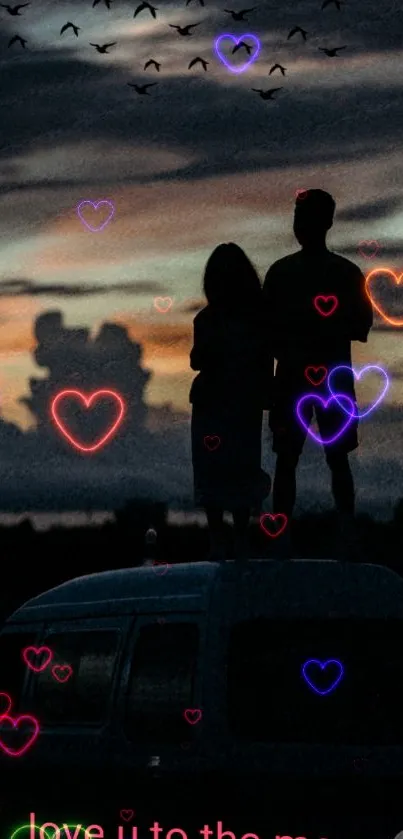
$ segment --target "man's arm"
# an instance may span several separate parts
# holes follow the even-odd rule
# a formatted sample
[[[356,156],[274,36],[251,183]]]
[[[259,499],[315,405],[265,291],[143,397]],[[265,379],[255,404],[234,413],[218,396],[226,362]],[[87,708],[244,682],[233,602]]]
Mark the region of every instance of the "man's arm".
[[[267,326],[267,336],[276,359],[278,359],[278,354],[280,347],[278,300],[278,289],[279,281],[277,267],[275,262],[268,270],[265,277],[262,294],[263,298],[263,306],[264,314]]]
[[[373,311],[372,304],[366,291],[365,278],[361,271],[357,268],[357,274],[353,277],[352,299],[351,322],[351,329],[350,340],[360,341],[364,343],[367,342],[368,335],[373,323]]]

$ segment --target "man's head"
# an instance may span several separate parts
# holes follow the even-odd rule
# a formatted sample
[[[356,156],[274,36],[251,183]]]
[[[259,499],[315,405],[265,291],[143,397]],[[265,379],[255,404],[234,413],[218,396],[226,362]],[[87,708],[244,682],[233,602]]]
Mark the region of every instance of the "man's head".
[[[333,224],[333,219],[335,208],[335,201],[329,193],[319,189],[312,189],[304,191],[299,191],[296,201],[294,217],[294,233],[299,243],[303,247],[307,246],[312,247],[319,246],[325,242],[326,234]]]

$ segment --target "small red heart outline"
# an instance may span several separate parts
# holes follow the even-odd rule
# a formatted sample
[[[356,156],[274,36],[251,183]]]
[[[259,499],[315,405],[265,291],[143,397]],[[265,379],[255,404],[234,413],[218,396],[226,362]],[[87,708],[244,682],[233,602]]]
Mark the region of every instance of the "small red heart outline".
[[[217,435],[206,435],[204,438],[204,444],[207,449],[211,452],[217,450],[221,443],[221,438]],[[214,440],[218,441],[215,445],[211,442]]]
[[[184,712],[184,717],[187,722],[191,725],[195,725],[200,721],[202,717],[202,713],[201,709],[186,709]]]
[[[73,669],[70,665],[67,664],[63,665],[54,665],[51,670],[52,674],[56,681],[62,684],[66,683],[73,674]],[[67,671],[68,671],[66,676],[64,677],[57,675],[61,671]]]
[[[324,295],[320,294],[315,297],[313,302],[315,307],[319,314],[325,317],[329,317],[334,313],[337,308],[339,303],[338,298],[334,295]],[[331,300],[333,301],[333,305],[329,311],[323,311],[319,301],[326,303]]]
[[[173,299],[170,297],[155,297],[154,300],[154,305],[157,310],[161,313],[165,313],[169,311],[173,304]],[[161,303],[163,305],[158,305]]]
[[[308,193],[308,190],[301,188],[296,190],[296,199],[299,200],[303,200],[307,197]]]
[[[119,426],[125,413],[125,405],[120,395],[115,391],[104,389],[95,391],[86,397],[80,390],[64,390],[58,393],[51,403],[51,414],[54,421],[60,431],[73,446],[80,451],[85,452],[93,452],[99,449],[110,439]],[[67,430],[57,414],[57,409],[61,400],[73,396],[84,403],[85,407],[89,408],[92,402],[105,395],[114,399],[119,404],[119,412],[115,421],[105,435],[95,444],[91,446],[85,446],[78,442]]]
[[[380,249],[379,243],[375,240],[363,240],[359,242],[358,249],[360,254],[363,258],[374,259]],[[364,246],[375,245],[375,249],[373,249],[371,253],[366,253],[364,250]]]
[[[12,700],[8,693],[4,692],[0,692],[0,701],[5,696],[8,702],[8,706],[6,710],[4,711],[0,711],[0,719],[4,716],[8,716],[9,711],[11,710],[12,704]]]
[[[133,818],[134,814],[134,810],[130,809],[121,809],[120,812],[120,818],[124,821],[128,822]]]
[[[39,673],[46,669],[53,657],[53,653],[48,646],[43,646],[37,647],[33,646],[27,646],[22,652],[22,656],[25,663],[34,673]],[[47,656],[45,661],[39,666],[34,665],[29,659],[30,655],[32,652],[37,656],[44,652],[45,652]]]
[[[265,534],[272,538],[276,538],[283,533],[286,527],[288,522],[288,518],[285,514],[281,513],[273,514],[267,513],[263,513],[260,518],[260,525]],[[265,519],[269,519],[273,522],[277,519],[282,519],[283,522],[279,530],[273,533],[265,526]]]
[[[168,571],[171,566],[166,561],[162,561],[154,560],[153,561],[152,565],[153,569],[157,575],[162,576]]]
[[[305,369],[305,375],[308,381],[314,386],[319,386],[325,381],[328,371],[326,367],[322,365],[316,366],[316,367],[312,365],[308,365]],[[317,374],[320,370],[324,371],[324,375],[318,380],[314,380],[309,376],[309,371],[312,371]]]
[[[393,278],[396,284],[399,286],[403,279],[403,272],[398,276],[393,270],[386,268],[380,268],[378,269],[373,269],[366,277],[365,286],[366,284],[366,291],[372,305],[381,316],[383,320],[393,326],[403,327],[403,317],[399,318],[388,317],[382,308],[374,299],[370,292],[369,287],[370,282],[376,274],[385,274]]]
[[[26,743],[23,746],[16,750],[9,747],[4,743],[0,736],[0,747],[4,752],[10,756],[17,757],[21,756],[34,743],[38,736],[40,730],[38,721],[33,717],[29,715],[23,715],[14,718],[8,715],[3,715],[0,719],[0,725],[3,725],[5,721],[10,722],[15,730],[23,720],[27,720],[34,725],[34,729]]]

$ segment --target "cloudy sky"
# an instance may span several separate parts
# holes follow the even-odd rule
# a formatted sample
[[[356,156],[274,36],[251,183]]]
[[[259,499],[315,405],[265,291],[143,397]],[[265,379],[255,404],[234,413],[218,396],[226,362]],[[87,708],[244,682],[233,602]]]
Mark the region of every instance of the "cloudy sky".
[[[122,323],[144,348],[143,363],[152,373],[145,397],[151,409],[170,401],[179,418],[173,438],[171,417],[164,431],[162,413],[158,433],[135,471],[165,498],[191,497],[188,427],[188,393],[193,374],[189,367],[193,317],[201,298],[200,289],[205,262],[217,243],[233,240],[243,247],[263,277],[270,263],[297,248],[292,232],[293,203],[298,188],[320,187],[333,193],[337,203],[335,225],[329,236],[328,247],[356,261],[364,272],[384,266],[403,272],[403,244],[401,75],[403,12],[395,1],[346,2],[339,12],[333,3],[321,10],[321,0],[258,4],[246,23],[234,22],[214,0],[176,4],[158,0],[156,20],[145,10],[133,18],[137,1],[112,0],[109,12],[102,0],[93,10],[91,0],[33,0],[17,17],[0,8],[0,275],[0,393],[2,417],[28,431],[35,421],[20,399],[29,392],[29,377],[47,374],[33,362],[33,321],[44,310],[60,308],[68,327],[86,326],[96,334],[104,320]],[[376,504],[387,512],[401,495],[403,363],[402,332],[378,319],[367,345],[354,346],[354,364],[381,364],[392,378],[386,399],[362,425],[362,446],[353,458],[363,506]],[[261,53],[244,73],[231,73],[215,54],[214,41],[223,34],[253,34],[261,41]],[[81,201],[111,200],[116,208],[112,220],[101,232],[91,233],[78,219],[77,206]],[[318,448],[310,444],[301,464],[301,485],[316,495]],[[379,252],[372,260],[358,251],[362,240],[378,240]],[[191,37],[182,37],[167,24],[200,23]],[[281,87],[274,101],[263,101],[252,88]],[[157,312],[153,301],[157,296],[170,296],[174,302],[168,313]],[[139,96],[127,83],[156,82],[149,96]],[[337,58],[330,58],[317,48],[346,45]],[[206,73],[200,65],[188,70],[189,61],[198,55],[210,62]],[[365,402],[375,390],[363,383],[357,387],[358,398]],[[117,42],[108,54],[98,54],[90,44]],[[308,32],[306,44],[298,34],[287,40],[290,29],[297,24]],[[71,30],[58,34],[68,20],[80,27],[78,38]],[[161,71],[142,69],[150,57],[161,63]],[[275,61],[286,67],[286,75],[268,72]],[[8,42],[16,34],[26,39],[26,48]],[[10,463],[7,481],[17,477],[16,466]],[[50,481],[37,466],[34,480]],[[61,480],[55,465],[52,487]],[[233,56],[234,67],[245,58]]]

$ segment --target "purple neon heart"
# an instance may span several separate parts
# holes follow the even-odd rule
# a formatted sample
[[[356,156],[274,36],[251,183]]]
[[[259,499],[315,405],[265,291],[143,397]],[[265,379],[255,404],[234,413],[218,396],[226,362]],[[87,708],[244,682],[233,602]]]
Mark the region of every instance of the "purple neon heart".
[[[328,439],[325,439],[315,433],[305,421],[301,414],[301,406],[308,400],[321,402],[323,407],[326,409],[330,402],[334,401],[339,404],[334,394],[327,400],[324,399],[316,394],[310,393],[302,397],[298,402],[296,408],[297,416],[301,424],[307,432],[314,440],[320,444],[330,444],[335,442],[340,437],[350,424],[353,418],[353,414],[348,414],[344,423],[339,431],[332,437]],[[354,404],[352,400],[344,394],[338,394],[339,398],[347,400],[354,409]],[[343,416],[346,416],[345,411]]]
[[[324,696],[334,690],[337,685],[340,681],[344,673],[344,669],[340,661],[334,659],[330,659],[323,662],[315,659],[310,659],[305,662],[302,669],[303,676],[308,685],[317,693]],[[307,674],[307,668],[311,665],[319,665],[322,672],[330,665],[337,665],[339,671],[338,676],[334,679],[329,687],[325,690],[320,690],[309,677]]]
[[[374,410],[384,397],[389,386],[389,379],[385,370],[377,365],[367,365],[357,374],[354,369],[346,365],[340,365],[331,370],[328,376],[328,386],[329,390],[345,413],[350,414],[340,403],[333,391],[331,385],[331,377],[339,371],[345,369],[352,373],[357,381],[360,379],[363,373],[369,370],[375,370],[381,373],[385,380],[385,384],[380,395],[370,407],[366,411],[362,412],[357,411],[351,415],[354,418],[362,418],[368,415],[373,410]]]
[[[112,217],[115,209],[113,203],[108,200],[104,199],[97,202],[93,202],[89,200],[82,201],[77,207],[77,212],[80,219],[87,228],[88,229],[93,232],[100,232],[108,224]],[[93,227],[86,221],[81,212],[81,208],[88,204],[92,206],[97,211],[98,207],[104,204],[109,205],[110,209],[110,212],[106,220],[98,227]]]
[[[230,34],[223,34],[216,39],[215,46],[215,50],[218,57],[227,67],[231,72],[240,73],[244,71],[258,56],[260,49],[260,43],[257,37],[251,34],[242,35],[238,38]],[[252,39],[255,43],[255,51],[245,64],[235,68],[230,65],[225,57],[220,51],[219,44],[225,38],[230,38],[237,46],[241,40],[248,38]]]

